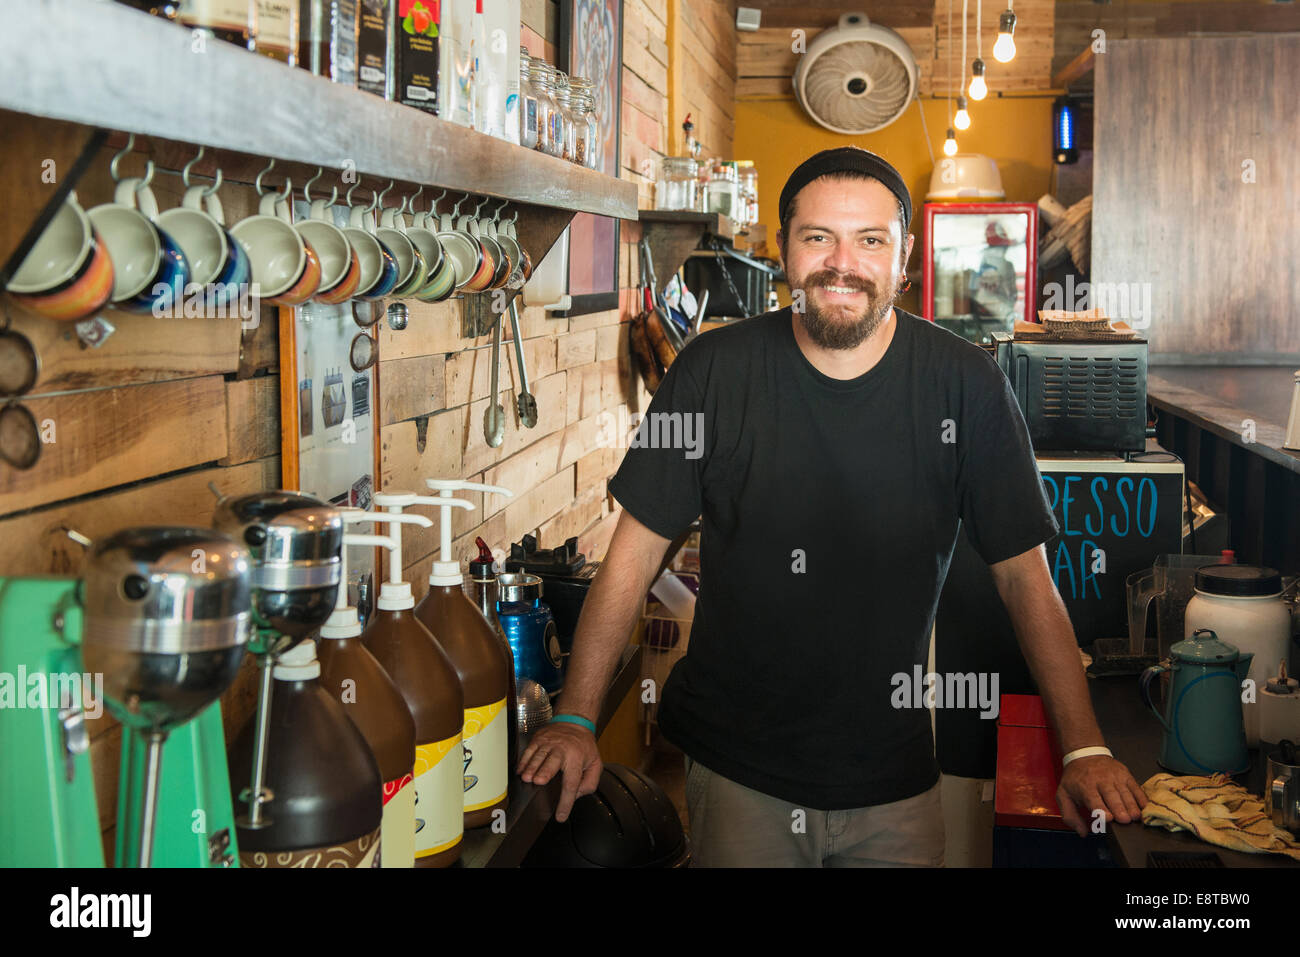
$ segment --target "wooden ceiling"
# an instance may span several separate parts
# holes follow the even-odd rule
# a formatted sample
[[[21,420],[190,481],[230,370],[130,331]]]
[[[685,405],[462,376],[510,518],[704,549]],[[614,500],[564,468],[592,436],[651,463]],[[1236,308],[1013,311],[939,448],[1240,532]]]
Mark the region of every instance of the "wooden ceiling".
[[[1007,0],[984,0],[981,33],[990,89],[1009,93],[1058,89],[1052,78],[1092,43],[1093,29],[1103,29],[1107,38],[1177,36],[1201,33],[1300,32],[1300,3],[1259,0],[1182,0],[1178,2],[1150,2],[1139,0],[1099,3],[1094,0],[1015,0],[1017,57],[1009,64],[997,64],[990,55],[999,16]],[[920,95],[945,95],[947,87],[949,0],[759,0],[735,0],[736,4],[762,10],[760,31],[738,33],[737,96],[789,95],[797,55],[791,51],[790,31],[799,27],[808,31],[807,39],[835,24],[842,13],[863,10],[872,22],[898,31],[910,46],[918,62]],[[967,0],[967,60],[974,60],[976,0]],[[952,0],[955,56],[960,59],[961,0]],[[1070,83],[1071,91],[1091,90],[1091,72]]]

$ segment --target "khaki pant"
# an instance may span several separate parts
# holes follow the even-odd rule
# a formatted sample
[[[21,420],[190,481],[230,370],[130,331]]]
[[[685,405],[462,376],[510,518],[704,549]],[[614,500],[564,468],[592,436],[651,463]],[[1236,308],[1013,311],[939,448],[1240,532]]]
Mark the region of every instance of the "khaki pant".
[[[890,803],[857,809],[830,811],[806,809],[737,784],[686,756],[686,795],[690,824],[693,866],[710,867],[942,867],[945,841],[939,782],[920,795]]]

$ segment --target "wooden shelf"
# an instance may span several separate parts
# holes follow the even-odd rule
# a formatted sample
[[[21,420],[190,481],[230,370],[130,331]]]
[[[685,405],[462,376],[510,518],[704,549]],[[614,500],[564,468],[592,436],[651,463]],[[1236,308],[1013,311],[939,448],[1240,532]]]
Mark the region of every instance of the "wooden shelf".
[[[560,211],[637,219],[636,184],[580,167],[323,78],[211,38],[196,52],[190,30],[117,3],[92,0],[46,0],[7,6],[4,31],[0,32],[0,58],[5,64],[5,82],[0,85],[0,109],[268,158],[309,168],[354,169],[363,177],[426,185]]]
[[[728,217],[717,213],[671,210],[640,210],[639,215],[643,232],[649,244],[656,274],[662,285],[679,269],[704,236],[714,236],[731,244],[734,228],[733,221]]]

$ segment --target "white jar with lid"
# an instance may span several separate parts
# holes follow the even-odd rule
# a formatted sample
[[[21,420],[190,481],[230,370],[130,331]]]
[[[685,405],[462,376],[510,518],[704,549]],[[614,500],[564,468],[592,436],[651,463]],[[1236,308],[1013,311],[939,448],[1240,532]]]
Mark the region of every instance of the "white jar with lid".
[[[1201,628],[1212,629],[1220,640],[1237,647],[1242,654],[1253,654],[1247,677],[1255,682],[1254,702],[1243,702],[1247,746],[1257,747],[1259,743],[1258,699],[1269,678],[1277,674],[1279,663],[1289,657],[1291,633],[1290,607],[1283,600],[1281,575],[1274,569],[1244,565],[1203,565],[1196,573],[1195,593],[1186,608],[1184,632],[1185,638]],[[1288,659],[1288,673],[1293,669]]]

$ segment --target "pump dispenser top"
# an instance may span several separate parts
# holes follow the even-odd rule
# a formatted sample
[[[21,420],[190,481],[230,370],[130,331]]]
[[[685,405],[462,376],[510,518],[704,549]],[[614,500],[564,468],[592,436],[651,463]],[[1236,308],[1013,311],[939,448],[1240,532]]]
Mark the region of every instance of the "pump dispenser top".
[[[415,864],[420,867],[446,867],[458,860],[463,833],[464,755],[462,739],[465,702],[460,678],[454,665],[413,611],[414,603],[409,584],[402,580],[401,524],[432,525],[426,517],[403,515],[401,510],[413,504],[434,504],[434,499],[405,492],[383,492],[372,497],[376,509],[384,509],[381,520],[391,522],[392,538],[388,580],[382,584],[376,610],[363,633],[363,643],[387,671],[415,720]],[[473,508],[470,503],[456,501],[448,507]]]
[[[341,511],[345,527],[342,560],[342,581],[334,613],[322,629],[319,653],[322,686],[339,701],[357,729],[363,734],[378,763],[382,779],[383,814],[381,828],[382,867],[407,869],[415,864],[416,806],[414,772],[416,757],[416,724],[401,692],[376,658],[361,642],[362,630],[356,608],[347,604],[348,546],[379,546],[395,554],[400,568],[400,542],[395,537],[346,531],[347,526],[370,522],[400,529],[400,524],[432,525],[424,516],[400,516],[350,509]]]
[[[509,731],[514,722],[513,660],[508,645],[464,591],[460,564],[452,559],[449,504],[458,501],[451,497],[454,491],[465,490],[512,494],[501,487],[455,480],[428,480],[428,486],[439,494],[428,502],[445,509],[441,525],[441,561],[434,562],[427,593],[413,613],[429,630],[457,670],[464,693],[464,744],[466,764],[464,775],[465,828],[485,826],[493,823],[494,815],[505,810],[512,761]]]
[[[430,586],[460,586],[464,581],[459,562],[453,559],[451,548],[451,535],[450,512],[444,510],[440,530],[440,559],[433,563],[429,580]],[[420,504],[430,503],[446,508],[449,503],[461,501],[452,497],[454,491],[479,491],[509,496],[514,495],[511,491],[503,487],[458,480],[427,479],[427,486],[438,493],[437,497]]]
[[[413,524],[429,528],[433,523],[425,516],[370,512],[358,509],[341,509],[341,515],[345,525],[372,522],[376,524],[386,523],[390,524],[390,536],[345,532],[343,542],[341,581],[334,610],[320,632],[321,638],[332,639],[360,637],[362,629],[356,607],[348,604],[347,584],[348,580],[347,545],[385,547],[396,559],[396,574],[400,575],[401,555],[401,524]],[[410,596],[410,585],[398,580],[398,584],[404,586],[410,603],[402,607],[412,608],[414,603]],[[390,600],[400,592],[390,591]],[[381,587],[386,588],[391,582]]]

